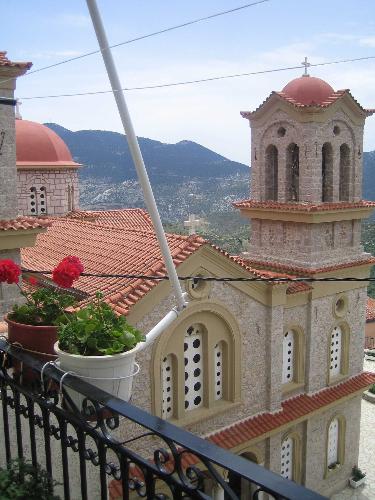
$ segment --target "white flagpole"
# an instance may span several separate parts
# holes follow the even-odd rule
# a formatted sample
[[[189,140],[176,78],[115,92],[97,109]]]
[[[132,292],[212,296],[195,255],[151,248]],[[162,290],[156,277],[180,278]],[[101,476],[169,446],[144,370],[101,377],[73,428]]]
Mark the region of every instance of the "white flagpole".
[[[159,244],[170,281],[176,298],[178,310],[182,310],[186,305],[186,303],[168,245],[148,176],[144,162],[126,103],[117,71],[108,42],[105,31],[97,5],[95,0],[86,0],[87,4],[94,27],[99,45],[117,105],[128,143],[131,154],[135,165],[141,187],[143,191],[145,201]]]

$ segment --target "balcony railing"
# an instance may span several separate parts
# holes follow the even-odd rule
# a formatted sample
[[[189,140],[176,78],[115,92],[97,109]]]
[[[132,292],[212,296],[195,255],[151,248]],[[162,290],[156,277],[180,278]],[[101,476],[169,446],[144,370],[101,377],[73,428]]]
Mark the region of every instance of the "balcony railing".
[[[216,446],[205,440],[104,392],[71,374],[65,375],[53,364],[45,364],[16,346],[11,346],[4,338],[0,338],[0,443],[0,466],[8,465],[13,458],[29,461],[35,466],[39,464],[46,469],[51,479],[58,482],[57,492],[66,500],[87,499],[128,498],[221,498],[234,499],[239,498],[238,489],[232,485],[239,484],[246,488],[246,498],[259,499],[264,498],[310,500],[317,500],[323,497],[256,464]],[[66,389],[73,389],[85,397],[82,410],[78,412]]]

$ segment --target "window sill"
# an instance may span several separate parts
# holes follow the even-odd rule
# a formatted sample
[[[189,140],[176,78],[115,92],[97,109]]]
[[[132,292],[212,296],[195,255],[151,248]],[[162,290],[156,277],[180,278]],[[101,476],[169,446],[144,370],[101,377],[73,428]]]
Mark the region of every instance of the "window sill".
[[[290,383],[283,384],[281,390],[283,396],[290,393],[298,390],[304,388],[304,382],[288,382]]]
[[[238,407],[242,404],[242,401],[237,401],[235,402],[222,400],[215,402],[214,406],[209,408],[205,407],[194,410],[185,414],[179,418],[174,417],[168,420],[169,423],[180,426],[185,426],[194,424],[199,422],[204,421],[228,411],[234,409]]]

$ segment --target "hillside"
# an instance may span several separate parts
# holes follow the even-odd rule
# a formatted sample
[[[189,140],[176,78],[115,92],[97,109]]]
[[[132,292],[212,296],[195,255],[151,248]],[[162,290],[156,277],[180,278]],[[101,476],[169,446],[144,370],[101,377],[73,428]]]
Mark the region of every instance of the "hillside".
[[[182,141],[175,144],[167,144],[146,138],[138,137],[139,143],[151,180],[155,183],[175,184],[187,179],[206,179],[214,177],[223,178],[240,174],[248,174],[248,167],[242,164],[231,161],[216,153],[192,141]],[[108,182],[115,183],[136,179],[136,172],[130,156],[128,145],[122,134],[108,131],[92,130],[71,131],[54,123],[45,123],[48,127],[55,131],[67,144],[75,160],[84,165],[81,174],[81,179],[104,179]]]

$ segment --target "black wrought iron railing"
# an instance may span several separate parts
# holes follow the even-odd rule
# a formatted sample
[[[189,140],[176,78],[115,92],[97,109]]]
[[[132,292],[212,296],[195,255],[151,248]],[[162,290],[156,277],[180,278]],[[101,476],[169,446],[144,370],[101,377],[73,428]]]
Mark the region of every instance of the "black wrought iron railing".
[[[29,462],[36,467],[38,463],[58,485],[54,491],[66,500],[122,498],[126,499],[139,497],[162,499],[170,498],[235,499],[240,497],[240,489],[246,489],[246,498],[268,499],[319,500],[323,497],[256,464],[214,445],[209,442],[96,388],[73,375],[65,376],[61,385],[63,373],[51,364],[45,365],[37,359],[0,338],[0,391],[1,397],[0,420],[0,468],[15,458]],[[75,407],[66,390],[73,389],[86,397],[80,413]],[[43,383],[40,377],[43,368]],[[23,379],[27,374],[28,382]]]

